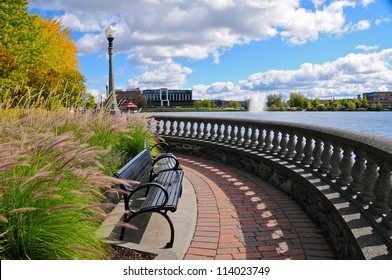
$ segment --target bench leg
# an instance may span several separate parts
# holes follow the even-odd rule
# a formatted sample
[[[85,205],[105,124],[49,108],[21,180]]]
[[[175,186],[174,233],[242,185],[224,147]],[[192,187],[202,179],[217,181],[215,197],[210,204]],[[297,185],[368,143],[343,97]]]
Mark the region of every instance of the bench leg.
[[[171,220],[167,214],[167,212],[155,211],[153,211],[153,213],[157,213],[163,216],[167,221],[169,225],[170,229],[170,240],[166,245],[165,247],[168,248],[172,248],[173,246],[175,234],[174,233],[174,228],[173,224]],[[138,215],[149,211],[141,211],[139,212],[133,213],[130,215],[125,215],[123,221],[125,223],[127,223],[132,219]],[[125,232],[125,227],[122,227],[120,236],[120,240],[123,240]]]
[[[124,237],[125,232],[125,228],[123,225],[121,228],[121,231],[119,239],[122,241]],[[126,223],[130,220],[128,216],[126,215],[128,214],[124,214],[123,223]],[[130,218],[132,216],[131,214]]]
[[[170,240],[166,245],[165,247],[168,248],[172,248],[173,246],[175,234],[174,236],[174,228],[173,224],[171,220],[167,214],[167,211],[163,212],[158,211],[157,213],[161,214],[168,222],[169,223],[171,235],[170,236]]]

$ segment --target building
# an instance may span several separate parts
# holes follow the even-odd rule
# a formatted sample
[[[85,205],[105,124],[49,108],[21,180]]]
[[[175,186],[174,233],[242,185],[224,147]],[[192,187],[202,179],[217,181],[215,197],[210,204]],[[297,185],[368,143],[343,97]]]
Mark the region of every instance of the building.
[[[138,88],[134,89],[124,90],[120,89],[116,89],[116,96],[118,107],[119,107],[121,111],[129,111],[129,108],[126,107],[131,103],[134,103],[138,108],[142,108],[146,106],[147,104],[146,98],[143,96],[141,90]]]
[[[379,102],[382,106],[384,108],[388,108],[392,107],[392,91],[388,91],[386,92],[375,92],[363,93],[363,97],[365,98],[366,97],[370,106]]]
[[[143,96],[147,98],[147,105],[150,106],[164,107],[175,106],[193,106],[192,94],[192,90],[185,90],[173,89],[162,88],[158,89],[149,89],[143,90]]]
[[[138,89],[133,89],[127,90],[117,89],[115,90],[116,94],[117,102],[120,107],[121,104],[125,104],[129,102],[134,102],[139,98],[143,95],[142,94],[141,90],[137,88]]]

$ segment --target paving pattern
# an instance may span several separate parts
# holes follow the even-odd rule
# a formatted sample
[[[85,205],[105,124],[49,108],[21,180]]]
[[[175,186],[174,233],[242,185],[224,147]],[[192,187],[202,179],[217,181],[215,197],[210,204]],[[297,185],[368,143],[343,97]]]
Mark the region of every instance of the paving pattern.
[[[336,259],[325,239],[312,221],[302,209],[287,195],[260,178],[250,173],[213,161],[187,155],[176,154],[185,171],[185,175],[194,187],[197,200],[197,221],[194,235],[184,259],[190,260],[215,259],[219,260],[232,259],[262,259],[273,260],[292,259],[296,260],[315,259]]]

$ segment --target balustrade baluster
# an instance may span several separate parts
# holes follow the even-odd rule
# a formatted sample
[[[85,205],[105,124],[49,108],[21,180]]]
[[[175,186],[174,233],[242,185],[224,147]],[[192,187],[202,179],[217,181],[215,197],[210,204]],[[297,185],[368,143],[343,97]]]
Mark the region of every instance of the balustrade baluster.
[[[334,144],[333,147],[333,151],[332,155],[330,159],[331,168],[327,176],[330,180],[334,180],[339,177],[340,173],[340,168],[339,168],[341,160],[341,152],[340,145],[338,144]]]
[[[234,124],[231,124],[230,142],[230,144],[235,145],[236,141],[236,129],[239,129],[239,127]]]
[[[194,124],[194,129],[193,138],[198,138],[199,134],[200,134],[199,132],[200,126],[201,128],[201,123],[200,123],[197,121],[195,121]]]
[[[187,131],[186,136],[190,138],[192,138],[193,128],[194,130],[192,122],[190,121],[187,122],[187,128],[186,126]]]
[[[287,137],[288,135],[287,131],[282,131],[281,134],[281,140],[279,146],[280,144],[280,149],[278,153],[278,156],[284,157],[289,149],[287,147],[288,143]]]
[[[177,121],[172,121],[171,124],[169,134],[170,132],[170,135],[174,136],[176,131],[175,126],[176,128]]]
[[[351,173],[352,181],[348,187],[347,192],[355,195],[361,192],[362,188],[361,179],[362,181],[362,176],[364,172],[366,167],[365,162],[365,152],[361,150],[355,150],[355,162],[352,168]]]
[[[225,143],[229,143],[230,139],[230,133],[229,126],[230,126],[229,124],[225,124],[222,129],[222,125],[221,128],[222,130],[223,128],[222,136],[223,134],[222,142]]]
[[[379,175],[375,183],[373,192],[374,190],[375,199],[371,205],[370,205],[369,209],[373,213],[377,213],[378,215],[382,215],[387,214],[390,210],[389,201],[391,193],[392,186],[391,173],[391,169],[390,165],[388,161],[385,160],[381,162],[379,168],[379,172],[378,170]]]
[[[389,195],[387,199],[388,207],[389,205],[389,210],[386,215],[387,216],[383,217],[383,222],[391,231],[392,229],[392,194],[391,185],[392,185],[391,181],[391,177],[388,178],[390,178],[389,181]],[[388,166],[391,166],[391,162],[390,165]],[[390,171],[392,170],[390,169],[389,169]]]
[[[249,136],[250,130],[250,126],[248,125],[246,125],[242,128],[244,128],[243,140],[242,145],[243,147],[247,147],[250,143],[250,134]]]
[[[304,138],[302,134],[300,133],[298,133],[297,136],[297,142],[295,148],[296,153],[294,157],[294,160],[300,162],[304,157],[303,151],[304,149],[304,145],[303,140]]]
[[[270,152],[272,148],[271,130],[271,128],[267,128],[266,131],[266,135],[265,135],[263,151],[266,152]]]
[[[240,125],[239,124],[237,132],[236,137],[235,145],[240,146],[242,142],[242,131],[243,127],[244,126]]]
[[[280,148],[280,140],[279,136],[280,132],[278,129],[274,129],[273,131],[274,137],[273,135],[272,146],[271,152],[274,154],[277,154],[279,152]]]
[[[190,122],[191,126],[190,127],[190,138],[194,138],[196,134],[197,128],[197,123],[195,122]],[[195,126],[196,124],[196,128]]]
[[[352,180],[351,174],[351,170],[353,165],[352,156],[352,148],[344,145],[343,150],[343,157],[339,166],[340,171],[340,175],[336,182],[339,186],[347,186]]]
[[[177,129],[177,133],[176,135],[180,137],[182,137],[184,134],[184,129],[185,123],[183,121],[179,121],[178,124]]]
[[[218,124],[211,123],[210,132],[209,137],[207,139],[211,141],[216,141],[217,143],[217,141],[219,126]]]
[[[212,132],[213,128],[211,123],[209,122],[205,122],[204,125],[203,131],[200,133],[199,138],[202,139],[208,140],[210,135],[214,134]],[[209,129],[209,125],[210,127],[210,132]]]
[[[251,129],[252,130],[250,139],[250,143],[249,147],[252,149],[256,149],[255,148],[257,144],[257,130],[255,126],[252,126]]]
[[[293,159],[295,155],[295,149],[296,133],[293,131],[289,131],[289,140],[287,146],[287,154],[286,152],[285,158],[289,159]]]
[[[376,181],[378,177],[378,173],[377,171],[378,167],[374,159],[368,157],[367,159],[365,171],[363,173],[361,177],[360,183],[361,185],[360,187],[361,191],[359,195],[358,196],[360,202],[364,204],[368,204],[374,200],[375,199],[374,190],[374,186]]]
[[[310,166],[313,169],[319,169],[322,163],[321,159],[322,151],[322,142],[321,140],[317,138],[315,141],[312,157],[313,157],[313,160]]]
[[[313,145],[313,138],[310,136],[306,136],[304,137],[306,141],[303,152],[304,154],[304,156],[301,162],[302,164],[311,166],[309,165],[312,163],[313,157],[312,159]]]
[[[263,128],[259,128],[258,131],[259,129],[258,139],[258,143],[256,147],[256,150],[261,150],[264,148],[265,142],[264,144],[265,138],[265,134],[264,134],[265,132]]]
[[[330,142],[328,141],[324,141],[323,150],[321,156],[321,161],[322,163],[319,169],[318,168],[318,172],[322,174],[328,174],[332,167],[331,166],[330,161],[332,154],[332,146]]]
[[[196,131],[195,138],[202,139],[203,137],[203,128],[206,124],[202,121],[196,121],[195,124],[196,122],[196,126],[195,133]]]
[[[169,135],[170,131],[171,121],[166,121],[165,124],[164,128],[165,126],[164,133],[165,135]]]

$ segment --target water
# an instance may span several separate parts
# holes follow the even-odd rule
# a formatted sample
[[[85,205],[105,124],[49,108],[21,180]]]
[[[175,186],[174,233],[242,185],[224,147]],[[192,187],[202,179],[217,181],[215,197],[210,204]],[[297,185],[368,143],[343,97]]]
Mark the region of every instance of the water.
[[[273,121],[310,124],[314,125],[331,127],[351,130],[382,137],[391,138],[392,140],[392,112],[384,111],[386,112],[195,112],[161,113],[165,115],[205,117],[227,118],[238,119],[243,119],[256,120],[254,119]]]

